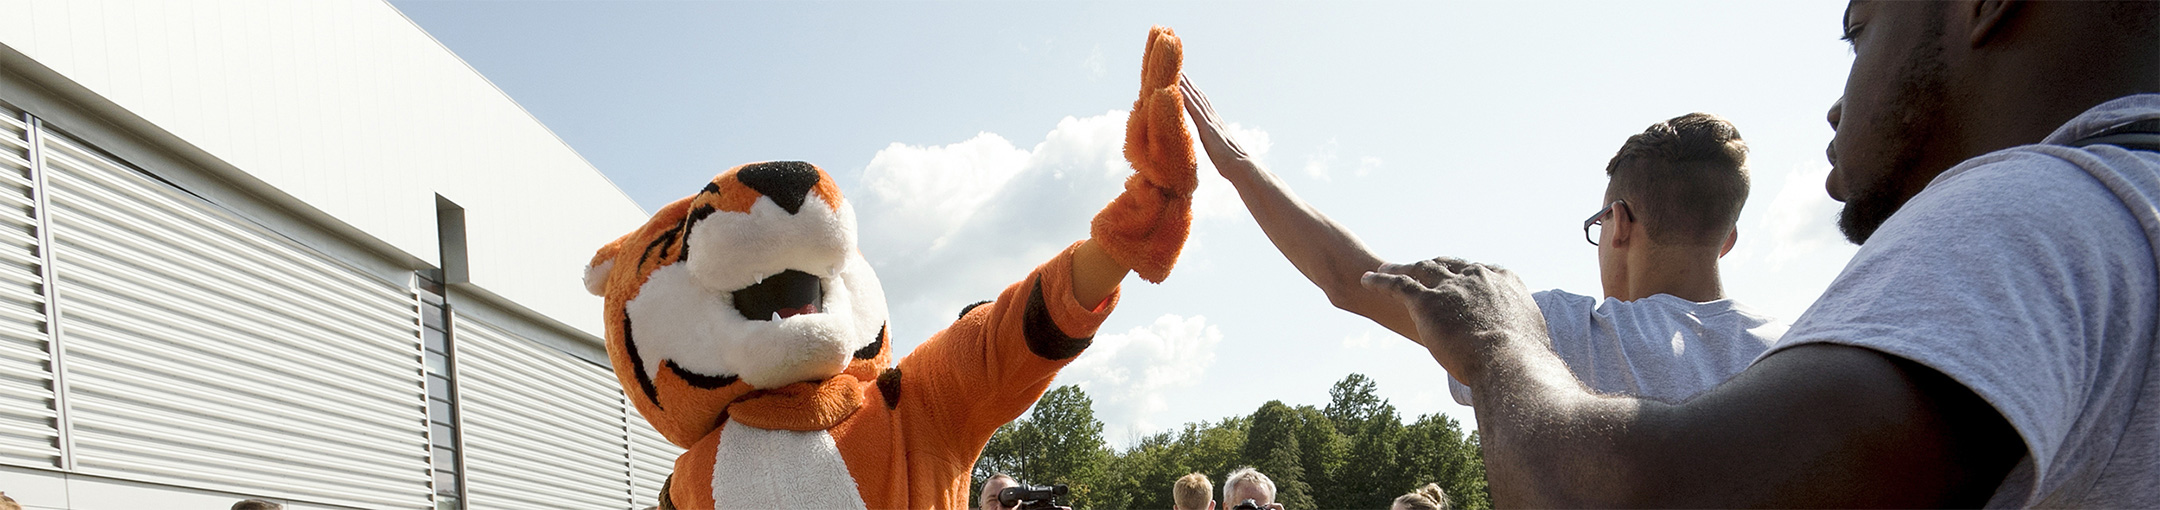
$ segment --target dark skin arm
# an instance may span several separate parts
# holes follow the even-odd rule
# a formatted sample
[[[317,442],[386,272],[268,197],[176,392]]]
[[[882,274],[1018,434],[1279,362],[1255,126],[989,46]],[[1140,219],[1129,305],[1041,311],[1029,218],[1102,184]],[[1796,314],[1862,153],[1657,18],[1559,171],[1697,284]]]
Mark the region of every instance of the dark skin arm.
[[[1407,338],[1415,340],[1416,330],[1408,312],[1395,300],[1359,285],[1361,275],[1385,262],[1362,243],[1354,233],[1299,198],[1280,179],[1260,166],[1227,133],[1227,128],[1205,96],[1187,76],[1180,79],[1187,113],[1195,123],[1195,136],[1220,174],[1234,186],[1245,206],[1270,241],[1305,276],[1324,292],[1334,306],[1368,318]]]
[[[1542,316],[1518,279],[1504,270],[1448,258],[1404,266],[1388,265],[1364,278],[1365,285],[1398,298],[1410,311],[1432,356],[1477,393],[1481,403],[1476,408],[1491,491],[1498,505],[1510,507],[1635,506],[1696,507],[1925,507],[1982,505],[2025,451],[2021,440],[1997,412],[1969,390],[1932,369],[1864,348],[1816,344],[1779,351],[1715,389],[1678,405],[1586,392],[1548,347]]]

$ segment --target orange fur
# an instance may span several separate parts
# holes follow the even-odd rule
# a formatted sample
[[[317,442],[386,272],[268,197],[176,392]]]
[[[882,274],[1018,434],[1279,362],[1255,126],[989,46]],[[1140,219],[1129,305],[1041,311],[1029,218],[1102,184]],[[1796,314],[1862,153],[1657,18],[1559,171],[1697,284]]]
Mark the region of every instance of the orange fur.
[[[1007,288],[992,302],[975,308],[895,363],[889,329],[881,333],[879,350],[871,359],[851,359],[842,373],[825,379],[760,390],[740,380],[714,389],[699,389],[667,369],[640,380],[643,365],[625,340],[630,336],[627,305],[657,270],[683,260],[693,222],[704,215],[748,213],[762,196],[735,178],[740,166],[715,177],[706,191],[664,206],[645,226],[601,248],[591,263],[597,268],[611,261],[604,288],[609,353],[619,380],[632,403],[665,438],[686,448],[666,489],[670,505],[688,509],[714,508],[714,481],[760,465],[715,465],[726,420],[769,430],[828,431],[862,499],[869,508],[969,507],[969,472],[992,433],[1033,406],[1059,370],[1086,347],[1119,298],[1115,289],[1100,303],[1078,303],[1073,297],[1075,244]],[[1168,28],[1152,28],[1143,67],[1143,89],[1128,121],[1125,155],[1137,171],[1125,184],[1126,191],[1094,217],[1090,232],[1106,254],[1150,281],[1161,282],[1175,262],[1189,231],[1196,162],[1176,83],[1182,49]],[[837,213],[844,202],[833,180],[822,172],[813,192]]]
[[[1197,158],[1184,117],[1183,97],[1177,86],[1182,57],[1182,43],[1168,27],[1152,27],[1143,59],[1142,88],[1128,118],[1124,154],[1137,172],[1125,182],[1125,191],[1095,217],[1091,225],[1091,234],[1112,258],[1150,282],[1161,283],[1173,267],[1190,232],[1192,195],[1197,186]]]

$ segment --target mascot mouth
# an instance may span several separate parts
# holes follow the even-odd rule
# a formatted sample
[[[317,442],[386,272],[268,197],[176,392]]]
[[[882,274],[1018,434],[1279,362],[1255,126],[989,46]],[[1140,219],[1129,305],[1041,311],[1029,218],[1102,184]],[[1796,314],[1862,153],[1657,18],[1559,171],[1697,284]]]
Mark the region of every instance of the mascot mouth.
[[[760,282],[733,292],[734,306],[745,319],[756,321],[775,321],[799,315],[820,313],[823,299],[823,286],[820,278],[798,270],[788,270],[767,278]]]

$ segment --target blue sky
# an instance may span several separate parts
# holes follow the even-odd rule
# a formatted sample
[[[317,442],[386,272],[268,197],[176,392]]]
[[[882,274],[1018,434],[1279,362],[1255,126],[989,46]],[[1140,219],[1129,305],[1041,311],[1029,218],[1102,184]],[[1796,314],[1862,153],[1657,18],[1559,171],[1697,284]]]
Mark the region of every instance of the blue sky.
[[[1734,120],[1752,147],[1753,193],[1740,223],[1741,241],[1723,265],[1728,295],[1772,315],[1796,318],[1854,253],[1834,232],[1835,205],[1823,192],[1825,111],[1840,92],[1852,57],[1837,35],[1844,2],[1441,2],[908,3],[396,1],[392,3],[561,136],[648,210],[697,190],[717,172],[744,162],[790,158],[816,163],[835,175],[863,218],[863,247],[886,284],[900,348],[912,348],[968,303],[991,297],[1049,254],[1086,235],[1085,220],[1118,190],[1122,117],[1135,96],[1141,44],[1151,24],[1171,25],[1186,41],[1186,73],[1298,194],[1352,229],[1385,258],[1403,262],[1446,254],[1507,265],[1533,288],[1598,293],[1594,248],[1581,240],[1580,221],[1601,206],[1604,164],[1627,136],[1656,121],[1701,110]],[[1406,416],[1443,412],[1470,424],[1471,412],[1448,399],[1443,372],[1418,346],[1335,308],[1273,249],[1211,167],[1205,166],[1194,233],[1178,271],[1162,286],[1127,279],[1124,300],[1090,351],[1059,377],[1089,390],[1113,443],[1187,422],[1248,413],[1267,400],[1322,405],[1328,385],[1351,372],[1367,373]]]

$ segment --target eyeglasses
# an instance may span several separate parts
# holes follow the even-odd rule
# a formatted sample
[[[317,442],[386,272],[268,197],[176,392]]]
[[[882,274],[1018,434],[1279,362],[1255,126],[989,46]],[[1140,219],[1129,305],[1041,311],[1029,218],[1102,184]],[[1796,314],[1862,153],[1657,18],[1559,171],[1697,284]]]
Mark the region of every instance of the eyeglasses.
[[[1584,221],[1583,226],[1586,240],[1594,246],[1598,245],[1602,230],[1602,221],[1609,213],[1613,212],[1615,206],[1623,204],[1625,200],[1615,200]]]

